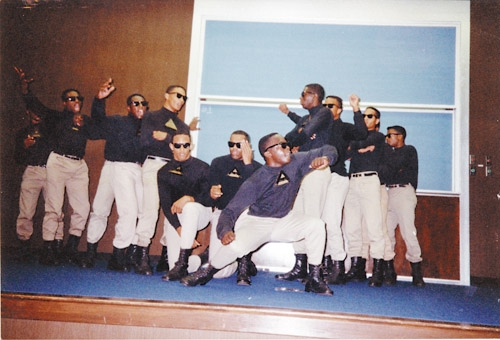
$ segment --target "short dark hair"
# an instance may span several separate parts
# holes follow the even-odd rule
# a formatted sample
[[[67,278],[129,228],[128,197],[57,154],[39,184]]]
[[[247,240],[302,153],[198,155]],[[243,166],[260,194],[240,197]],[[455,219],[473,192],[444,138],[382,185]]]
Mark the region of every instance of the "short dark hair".
[[[405,128],[401,126],[397,125],[395,125],[387,128],[387,130],[391,129],[395,130],[403,136],[403,140],[405,140],[407,133]]]
[[[135,96],[139,96],[143,98],[145,102],[146,101],[147,101],[145,97],[141,94],[139,93],[134,93],[130,95],[129,95],[126,100],[127,106],[131,104],[132,102],[132,98]]]
[[[252,141],[251,140],[250,137],[248,133],[242,130],[236,130],[232,132],[231,135],[235,134],[242,135],[243,135],[248,142]]]
[[[334,95],[329,95],[324,99],[331,98],[336,99],[339,103],[339,108],[343,109],[343,102],[342,98],[339,97]]]
[[[185,88],[183,86],[179,85],[171,85],[166,89],[166,93],[170,93],[173,89],[177,88],[181,88],[185,91],[183,92],[187,92]]]
[[[64,90],[61,95],[61,98],[64,103],[66,101],[66,97],[67,93],[72,92],[73,92],[73,91],[78,93],[78,97],[79,96],[81,95],[79,91],[78,90],[73,88],[69,88],[69,89]]]
[[[189,129],[188,129],[180,128],[182,129],[178,129],[172,136],[172,141],[174,137],[178,135],[187,135],[190,139],[191,141],[191,135]]]
[[[264,154],[266,150],[266,145],[268,141],[271,137],[280,134],[277,132],[272,132],[262,137],[259,141],[259,146],[258,144],[259,150],[260,155],[265,158],[264,155]]]
[[[312,84],[307,84],[306,87],[313,91],[313,92],[317,94],[319,102],[322,103],[323,100],[325,96],[325,91],[322,85],[315,83],[310,83]]]
[[[365,111],[368,109],[371,109],[375,111],[377,116],[376,117],[380,119],[381,118],[381,114],[379,110],[374,107],[370,106],[366,108]]]

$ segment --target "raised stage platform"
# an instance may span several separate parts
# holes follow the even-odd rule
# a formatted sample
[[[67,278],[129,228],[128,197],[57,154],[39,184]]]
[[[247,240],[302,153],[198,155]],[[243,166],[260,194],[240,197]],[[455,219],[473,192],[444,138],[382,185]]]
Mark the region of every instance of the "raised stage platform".
[[[213,338],[407,338],[500,338],[500,288],[430,284],[422,288],[413,287],[410,282],[399,281],[394,287],[369,288],[366,282],[331,287],[334,291],[333,298],[304,292],[302,283],[275,281],[273,272],[261,271],[253,278],[251,287],[237,286],[234,277],[213,280],[201,287],[185,287],[177,282],[162,282],[160,272],[149,277],[128,273],[117,273],[106,270],[106,254],[102,254],[95,268],[85,270],[69,264],[56,267],[45,267],[34,262],[18,262],[3,251],[2,263],[2,338],[54,337],[63,338],[150,338],[158,337]]]

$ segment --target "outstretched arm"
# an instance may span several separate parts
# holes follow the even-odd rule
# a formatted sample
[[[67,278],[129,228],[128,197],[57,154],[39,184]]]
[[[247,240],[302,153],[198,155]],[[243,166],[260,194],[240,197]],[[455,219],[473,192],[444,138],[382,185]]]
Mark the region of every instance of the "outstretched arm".
[[[110,78],[100,86],[98,93],[97,92],[96,98],[101,99],[107,99],[116,89],[115,85],[114,87],[114,82],[112,78]]]
[[[14,69],[18,75],[21,83],[21,93],[24,95],[28,93],[29,91],[29,84],[33,82],[34,80],[35,79],[31,77],[27,77],[25,72],[20,68],[16,66],[14,66]]]

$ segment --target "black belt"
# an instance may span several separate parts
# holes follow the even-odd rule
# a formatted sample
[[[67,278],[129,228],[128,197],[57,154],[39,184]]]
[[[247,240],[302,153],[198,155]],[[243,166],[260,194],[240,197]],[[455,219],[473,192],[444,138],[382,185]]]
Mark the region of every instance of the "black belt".
[[[389,188],[405,187],[409,185],[410,184],[391,184],[386,186]]]
[[[46,164],[40,164],[42,165],[38,164],[28,164],[28,166],[33,166],[45,168],[46,166]]]
[[[350,177],[358,177],[371,176],[379,174],[376,172],[362,172],[360,173],[355,173],[350,175]]]
[[[169,162],[170,160],[170,159],[158,156],[156,156],[148,155],[147,158],[148,159],[166,162]]]
[[[65,154],[59,154],[59,155],[67,158],[72,160],[76,160],[78,161],[82,159],[82,158],[77,156]]]

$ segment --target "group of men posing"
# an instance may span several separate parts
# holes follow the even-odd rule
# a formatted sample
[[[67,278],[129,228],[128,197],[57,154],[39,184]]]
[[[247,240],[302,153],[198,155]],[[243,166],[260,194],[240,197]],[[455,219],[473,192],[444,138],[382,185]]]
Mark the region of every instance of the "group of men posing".
[[[167,87],[163,108],[150,112],[144,95],[136,93],[127,97],[128,116],[106,116],[105,101],[116,90],[111,78],[104,83],[93,100],[90,118],[80,113],[84,98],[76,89],[69,89],[62,92],[63,112],[47,109],[29,90],[30,80],[22,69],[16,68],[31,124],[18,133],[16,148],[17,159],[27,166],[22,180],[17,233],[24,254],[28,253],[38,195],[42,190],[45,200],[43,231],[44,246],[39,262],[50,266],[67,260],[86,268],[94,267],[99,243],[106,229],[113,202],[118,212],[112,255],[107,269],[126,272],[132,270],[139,274],[152,275],[153,269],[149,260],[149,245],[155,233],[160,205],[165,215],[161,255],[155,271],[167,273],[161,277],[166,281],[179,281],[186,286],[204,285],[214,277],[228,277],[237,271],[237,284],[249,286],[257,270],[251,259],[252,252],[267,242],[293,242],[296,261],[291,271],[276,275],[277,280],[303,281],[306,291],[326,295],[334,295],[327,285],[366,280],[366,259],[373,258],[373,270],[368,285],[377,287],[396,283],[394,264],[395,230],[398,224],[407,249],[406,258],[411,264],[414,285],[424,286],[421,266],[422,258],[414,224],[418,170],[416,149],[405,144],[406,130],[400,126],[389,127],[385,136],[379,132],[380,111],[370,106],[361,114],[358,95],[350,95],[349,101],[354,113],[354,124],[342,122],[343,99],[336,96],[326,96],[320,84],[307,84],[300,96],[300,103],[310,114],[300,117],[282,103],[279,107],[296,125],[285,137],[273,131],[260,139],[257,147],[265,162],[264,166],[254,160],[249,134],[242,130],[233,131],[228,142],[229,154],[214,159],[210,165],[191,155],[192,144],[190,130],[196,129],[197,119],[188,126],[177,116],[187,100],[185,87],[174,85]],[[88,169],[83,157],[88,139],[105,139],[105,159],[91,211],[88,194]],[[72,210],[68,241],[63,247],[63,205],[65,190]],[[209,248],[202,254],[193,256],[193,249],[199,246],[197,232],[212,225]],[[87,229],[87,251],[83,257],[78,257],[78,245],[90,213]],[[345,272],[346,244],[351,260],[351,268]],[[350,158],[349,173],[344,164]]]

